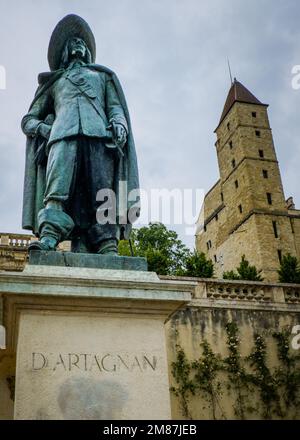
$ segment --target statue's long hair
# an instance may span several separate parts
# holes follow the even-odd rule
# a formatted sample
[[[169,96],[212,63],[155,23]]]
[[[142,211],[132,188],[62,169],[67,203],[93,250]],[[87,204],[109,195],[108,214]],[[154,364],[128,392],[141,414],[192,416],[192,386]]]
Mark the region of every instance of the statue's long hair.
[[[65,68],[69,65],[70,61],[70,53],[69,46],[70,38],[66,43],[63,51],[62,54],[60,65],[60,68]],[[84,42],[86,49],[85,60],[84,58],[85,63],[89,64],[92,63],[92,58],[91,53],[85,42]]]

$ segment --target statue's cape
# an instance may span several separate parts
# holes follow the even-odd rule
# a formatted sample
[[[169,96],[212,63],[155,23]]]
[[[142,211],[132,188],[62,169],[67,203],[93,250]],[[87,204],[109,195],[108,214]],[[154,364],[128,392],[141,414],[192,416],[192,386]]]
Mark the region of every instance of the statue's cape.
[[[117,204],[118,221],[119,216],[123,217],[122,224],[127,222],[121,229],[121,238],[128,238],[131,230],[131,225],[124,217],[124,212],[127,216],[129,209],[135,205],[139,198],[137,191],[133,200],[128,200],[128,194],[133,190],[138,191],[139,187],[139,183],[136,152],[128,109],[125,97],[120,83],[115,73],[106,67],[95,64],[90,64],[87,66],[98,71],[107,73],[113,81],[128,124],[128,133],[127,142],[123,150],[124,156],[119,158],[115,179],[115,189]],[[27,136],[26,153],[23,204],[22,225],[23,229],[31,230],[34,234],[38,236],[38,227],[37,216],[39,211],[44,208],[43,201],[45,191],[46,177],[46,165],[37,165],[35,159],[36,151],[42,140],[39,136],[33,137]],[[64,68],[53,72],[49,72],[38,74],[39,85],[30,108],[43,93],[45,93],[49,88],[63,73]],[[127,191],[119,192],[119,181],[127,182]],[[122,212],[119,212],[118,206],[122,206]]]

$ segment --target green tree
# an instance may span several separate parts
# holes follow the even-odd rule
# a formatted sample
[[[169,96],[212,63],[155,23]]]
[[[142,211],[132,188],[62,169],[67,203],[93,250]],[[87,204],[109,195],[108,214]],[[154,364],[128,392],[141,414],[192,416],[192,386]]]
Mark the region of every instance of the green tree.
[[[230,271],[224,272],[223,275],[223,279],[236,280],[240,280],[240,278],[239,274],[235,272],[232,270]]]
[[[149,270],[157,273],[161,275],[182,275],[185,271],[187,259],[190,253],[189,250],[178,237],[178,234],[174,231],[169,230],[161,223],[150,223],[149,226],[133,230],[131,236],[132,248],[134,256],[142,256],[147,258]],[[119,254],[129,256],[131,252],[129,244],[127,241],[121,241],[119,245]]]
[[[233,272],[235,271],[224,272],[223,277],[224,279],[237,280],[262,281],[263,281],[263,279],[260,274],[261,272],[262,271],[258,271],[256,267],[250,265],[249,261],[246,260],[245,255],[243,255],[240,264],[238,268],[237,266],[237,273]]]
[[[209,278],[213,277],[214,273],[214,266],[211,260],[206,258],[206,256],[203,252],[199,253],[196,250],[192,253],[190,253],[186,260],[186,268],[184,274],[185,276],[196,277]]]
[[[294,283],[299,284],[300,282],[300,270],[299,263],[296,257],[295,257],[290,254],[286,254],[288,255],[283,256],[281,263],[280,268],[278,271],[279,277],[279,281],[283,283]]]

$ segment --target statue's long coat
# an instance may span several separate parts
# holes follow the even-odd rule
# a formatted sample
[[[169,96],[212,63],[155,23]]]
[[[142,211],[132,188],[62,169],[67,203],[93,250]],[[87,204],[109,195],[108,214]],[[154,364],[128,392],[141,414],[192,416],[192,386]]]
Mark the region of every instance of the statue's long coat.
[[[26,146],[26,156],[24,186],[23,206],[22,225],[23,229],[28,229],[38,236],[38,227],[37,216],[39,211],[44,208],[43,201],[45,190],[46,165],[37,165],[35,158],[36,151],[42,140],[39,136],[33,137],[28,136]],[[119,205],[119,197],[123,197],[119,193],[119,182],[123,181],[127,182],[127,196],[125,202],[127,206],[127,212],[137,202],[137,198],[128,202],[128,195],[130,191],[139,189],[139,183],[137,161],[135,147],[127,104],[121,85],[115,73],[109,69],[103,66],[89,63],[88,67],[98,71],[107,73],[113,81],[128,124],[128,133],[127,142],[123,149],[124,156],[120,156],[115,177],[115,190],[118,207]],[[64,68],[53,72],[39,74],[39,85],[33,101],[30,108],[42,94],[46,92],[51,85],[64,73]],[[122,229],[124,238],[128,238],[131,228],[131,224],[127,223]],[[51,113],[51,108],[48,112]]]

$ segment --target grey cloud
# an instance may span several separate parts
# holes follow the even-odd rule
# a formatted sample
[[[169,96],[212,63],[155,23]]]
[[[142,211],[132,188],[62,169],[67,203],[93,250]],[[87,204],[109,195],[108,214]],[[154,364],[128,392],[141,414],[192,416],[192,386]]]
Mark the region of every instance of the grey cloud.
[[[0,218],[0,231],[20,231],[25,139],[20,130],[20,119],[26,111],[35,90],[37,73],[48,69],[46,55],[50,33],[59,19],[66,14],[72,12],[80,14],[90,23],[97,40],[97,61],[110,67],[117,72],[124,87],[131,113],[137,147],[142,185],[148,188],[155,187],[203,188],[207,191],[218,178],[214,130],[218,122],[230,84],[226,57],[230,58],[233,74],[261,100],[270,104],[270,117],[286,195],[293,195],[300,206],[300,191],[298,183],[299,151],[299,125],[297,112],[300,102],[300,91],[294,91],[291,86],[291,69],[294,64],[300,64],[300,33],[299,24],[300,6],[298,0],[255,0],[249,1],[225,0],[117,0],[110,2],[91,0],[87,2],[55,0],[50,2],[33,0],[24,2],[0,0],[1,11],[0,24],[0,64],[6,66],[8,89],[0,92],[0,171],[1,175]],[[194,239],[184,236],[183,228],[177,228],[184,240],[192,247]]]

